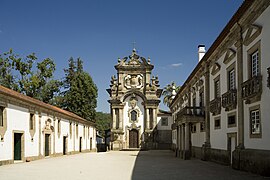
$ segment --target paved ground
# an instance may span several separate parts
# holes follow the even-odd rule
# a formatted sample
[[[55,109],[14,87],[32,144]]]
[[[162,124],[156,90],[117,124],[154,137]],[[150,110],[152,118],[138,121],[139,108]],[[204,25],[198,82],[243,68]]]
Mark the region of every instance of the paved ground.
[[[168,180],[175,179],[220,179],[227,179],[231,180],[236,179],[263,179],[265,178],[244,172],[233,170],[229,167],[199,160],[192,160],[186,161],[175,158],[173,153],[170,151],[123,151],[121,152],[91,153],[80,154],[68,156],[64,156],[55,158],[48,158],[27,163],[20,163],[4,166],[0,166],[0,179],[3,180],[60,180],[105,180],[105,179],[112,180],[133,180],[142,179],[151,180],[164,179]]]

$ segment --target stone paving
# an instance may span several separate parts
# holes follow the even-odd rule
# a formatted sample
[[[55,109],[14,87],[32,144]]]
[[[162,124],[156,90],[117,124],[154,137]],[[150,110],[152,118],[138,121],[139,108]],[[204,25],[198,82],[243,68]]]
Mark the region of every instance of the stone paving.
[[[220,165],[210,162],[201,161],[196,159],[185,161],[174,157],[174,153],[170,151],[128,151],[112,152],[98,153],[88,153],[57,157],[55,158],[48,158],[27,163],[20,163],[2,166],[0,166],[0,180],[51,180],[106,180],[128,180],[130,179],[135,180],[144,179],[148,180],[167,179],[165,180],[178,179],[229,179],[231,180],[236,179],[264,179],[266,178],[245,172],[234,170],[227,166]]]

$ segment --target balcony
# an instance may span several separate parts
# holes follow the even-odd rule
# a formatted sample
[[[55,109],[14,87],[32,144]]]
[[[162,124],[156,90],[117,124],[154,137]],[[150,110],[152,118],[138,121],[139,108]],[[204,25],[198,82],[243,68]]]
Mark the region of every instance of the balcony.
[[[225,108],[225,111],[229,111],[235,109],[237,104],[237,90],[235,89],[231,90],[230,90],[222,95],[222,107]]]
[[[177,121],[181,123],[183,123],[190,122],[195,123],[199,122],[204,121],[205,116],[204,107],[184,107],[184,108],[180,110],[177,114],[176,122]]]
[[[221,97],[218,97],[214,99],[215,100],[210,101],[210,105],[209,110],[213,115],[217,115],[220,114],[221,110]]]
[[[248,104],[258,101],[260,101],[261,97],[262,89],[262,76],[255,76],[250,79],[242,83],[242,99],[245,100],[245,103]]]

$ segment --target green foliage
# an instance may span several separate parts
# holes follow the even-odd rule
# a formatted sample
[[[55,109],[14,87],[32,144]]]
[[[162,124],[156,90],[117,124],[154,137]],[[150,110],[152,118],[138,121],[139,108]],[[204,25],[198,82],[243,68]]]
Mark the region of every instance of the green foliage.
[[[53,60],[48,57],[40,62],[36,62],[38,59],[34,53],[24,57],[14,54],[12,49],[9,51],[0,55],[0,85],[2,85],[31,97],[35,98],[47,103],[58,106],[64,109],[72,112],[90,121],[95,121],[95,110],[97,103],[98,90],[90,75],[83,70],[83,61],[78,57],[76,63],[72,57],[69,60],[68,69],[64,69],[65,75],[64,81],[61,81],[53,79],[53,75],[56,69],[56,66]]]
[[[58,100],[60,107],[69,111],[73,112],[82,117],[90,121],[95,121],[95,109],[97,105],[97,99],[98,93],[97,95],[98,90],[90,75],[87,73],[83,71],[83,63],[81,59],[79,58],[77,59],[77,63],[76,65],[72,57],[69,60],[69,68],[64,70],[66,74],[65,79],[63,82],[65,90],[64,90],[62,94],[62,98],[58,98]]]
[[[97,127],[96,125],[98,131],[99,131],[102,136],[106,136],[105,135],[104,131],[110,129],[111,115],[109,113],[97,112],[96,115],[96,123]]]
[[[170,84],[169,84],[163,88],[162,97],[163,95],[163,103],[169,107],[169,106],[171,103],[173,99],[172,96],[173,96],[172,92],[173,94],[173,90],[174,88],[176,93],[180,90],[181,86],[175,86],[177,85],[173,82]]]

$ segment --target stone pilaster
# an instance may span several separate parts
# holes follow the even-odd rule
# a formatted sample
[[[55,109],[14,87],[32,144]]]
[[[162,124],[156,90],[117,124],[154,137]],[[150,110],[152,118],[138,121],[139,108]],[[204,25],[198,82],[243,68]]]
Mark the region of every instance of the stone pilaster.
[[[119,129],[123,130],[123,109],[119,109]]]
[[[210,81],[209,64],[206,64],[205,67],[204,77],[205,77],[205,112],[205,131],[206,135],[205,138],[205,142],[202,147],[202,160],[209,160],[210,154],[210,150],[211,146],[210,141],[210,110],[209,112],[210,106]]]
[[[115,129],[116,129],[116,116],[115,109],[113,107],[112,112],[113,124],[112,128]]]
[[[146,112],[146,130],[149,130],[150,129],[150,125],[149,114],[149,110],[147,107]]]

